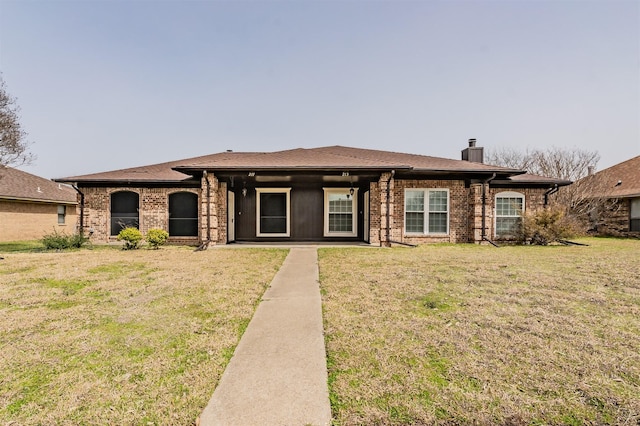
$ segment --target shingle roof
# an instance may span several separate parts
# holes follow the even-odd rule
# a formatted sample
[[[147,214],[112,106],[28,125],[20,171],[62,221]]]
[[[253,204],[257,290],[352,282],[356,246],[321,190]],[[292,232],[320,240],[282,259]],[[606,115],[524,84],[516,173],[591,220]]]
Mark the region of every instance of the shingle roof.
[[[636,197],[640,196],[640,156],[636,156],[628,160],[581,179],[575,183],[579,185],[591,188],[594,196],[604,196],[613,198]]]
[[[77,194],[75,190],[67,186],[9,167],[0,167],[0,199],[45,202],[71,204],[77,204]]]
[[[274,152],[244,153],[224,153],[200,158],[196,161],[186,160],[179,162],[175,168],[179,170],[214,169],[229,170],[237,169],[274,170],[287,170],[302,169],[323,170],[362,169],[385,170],[443,171],[460,172],[491,172],[495,171],[511,173],[522,173],[522,171],[478,163],[412,154],[338,146],[325,147],[306,149],[301,148]]]
[[[506,176],[524,173],[518,170],[472,162],[411,154],[337,146],[307,149],[302,148],[272,152],[225,152],[187,159],[158,164],[56,179],[61,182],[103,182],[107,181],[130,182],[178,182],[191,179],[189,173],[201,170],[219,171],[248,170],[291,171],[308,170],[401,170],[417,172],[437,171],[470,173],[475,172],[488,173],[497,172]]]

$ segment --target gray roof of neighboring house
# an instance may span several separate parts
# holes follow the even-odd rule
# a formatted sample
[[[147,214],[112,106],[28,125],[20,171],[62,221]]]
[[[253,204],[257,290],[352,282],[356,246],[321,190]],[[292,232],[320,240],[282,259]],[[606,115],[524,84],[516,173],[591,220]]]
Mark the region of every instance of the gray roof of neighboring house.
[[[77,192],[68,186],[51,181],[17,169],[8,167],[0,167],[0,199],[5,200],[13,200],[39,202],[59,203],[66,204],[77,204]]]
[[[615,165],[589,176],[584,177],[576,182],[577,185],[583,186],[593,192],[593,196],[602,196],[614,198],[640,197],[640,156],[637,156]]]

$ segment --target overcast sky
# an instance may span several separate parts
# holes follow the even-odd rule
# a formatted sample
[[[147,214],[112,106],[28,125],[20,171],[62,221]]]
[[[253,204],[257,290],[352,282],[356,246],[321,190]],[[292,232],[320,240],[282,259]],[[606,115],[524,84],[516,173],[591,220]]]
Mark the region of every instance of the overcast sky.
[[[550,146],[596,150],[601,154],[600,170],[640,154],[640,1],[306,1],[58,1],[0,0],[0,68],[9,92],[19,100],[22,121],[38,160],[24,171],[52,178],[158,163],[225,151],[264,151],[338,145],[398,151],[458,159],[471,137],[487,149],[503,147],[529,148]]]

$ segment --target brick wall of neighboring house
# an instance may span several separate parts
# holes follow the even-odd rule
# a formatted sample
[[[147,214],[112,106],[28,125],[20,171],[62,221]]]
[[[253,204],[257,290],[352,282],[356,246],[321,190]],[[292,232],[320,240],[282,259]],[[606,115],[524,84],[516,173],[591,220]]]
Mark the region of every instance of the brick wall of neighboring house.
[[[72,234],[76,232],[77,217],[75,205],[66,205],[65,214],[65,224],[58,224],[58,206],[63,204],[27,202],[18,201],[0,200],[0,241],[8,241],[31,240],[40,239],[46,234],[50,234],[56,231],[60,233]]]
[[[613,199],[603,202],[594,225],[594,230],[598,235],[615,236],[629,235],[630,225],[630,205],[631,199]]]

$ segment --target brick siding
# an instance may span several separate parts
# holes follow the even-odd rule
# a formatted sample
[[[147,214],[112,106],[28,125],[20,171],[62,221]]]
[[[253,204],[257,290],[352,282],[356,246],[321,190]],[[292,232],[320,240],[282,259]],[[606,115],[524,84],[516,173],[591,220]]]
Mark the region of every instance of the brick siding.
[[[26,202],[14,201],[0,200],[0,241],[36,240],[55,231],[60,233],[73,234],[76,232],[77,220],[76,205],[66,205],[65,224],[58,224],[58,206],[63,204]]]

